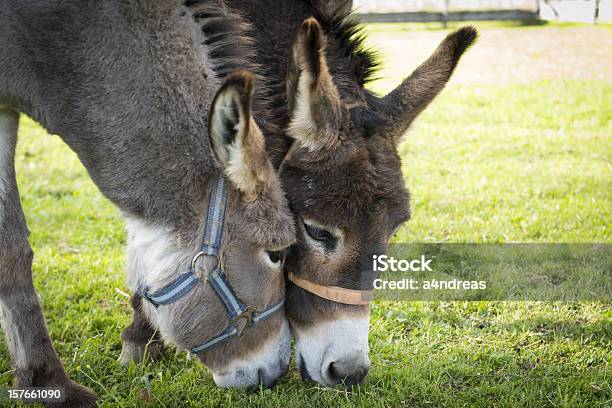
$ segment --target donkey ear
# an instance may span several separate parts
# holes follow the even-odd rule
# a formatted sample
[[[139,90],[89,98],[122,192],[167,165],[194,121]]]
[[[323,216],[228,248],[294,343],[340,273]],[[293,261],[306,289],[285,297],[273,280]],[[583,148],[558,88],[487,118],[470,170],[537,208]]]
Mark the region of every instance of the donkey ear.
[[[397,142],[405,132],[414,119],[418,116],[444,87],[450,78],[461,56],[476,39],[478,34],[475,28],[468,26],[460,29],[448,35],[429,58],[423,63],[399,86],[383,98],[383,108],[388,119],[393,126],[392,132]]]
[[[208,125],[210,144],[213,151],[225,174],[233,185],[243,193],[248,201],[253,201],[268,188],[272,174],[272,167],[267,157],[263,135],[252,117],[252,105],[254,90],[254,77],[250,72],[240,71],[230,75],[217,93],[211,106]]]
[[[298,32],[293,48],[289,69],[287,85],[288,109],[290,115],[289,134],[303,145],[311,150],[315,150],[335,143],[341,121],[341,103],[338,91],[334,84],[328,68],[325,49],[327,40],[317,19],[311,17],[303,22]]]

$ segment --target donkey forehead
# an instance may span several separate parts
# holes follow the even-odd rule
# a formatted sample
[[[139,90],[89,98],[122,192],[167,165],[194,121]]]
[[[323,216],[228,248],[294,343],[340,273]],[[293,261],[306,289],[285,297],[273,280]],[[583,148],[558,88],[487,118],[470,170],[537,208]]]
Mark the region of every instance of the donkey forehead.
[[[293,217],[289,209],[288,203],[281,189],[278,180],[274,180],[269,190],[262,194],[255,200],[249,203],[240,202],[235,204],[232,219],[230,223],[238,235],[257,245],[272,249],[287,247],[295,241],[295,233]]]
[[[339,162],[332,158],[314,163],[306,163],[307,157],[301,157],[292,165],[287,165],[283,170],[283,177],[287,193],[296,212],[310,214],[327,225],[338,226],[353,224],[357,218],[361,219],[363,224],[378,221],[377,216],[389,212],[408,211],[408,193],[404,185],[400,160],[394,148],[374,143],[364,144],[355,149],[348,159]]]

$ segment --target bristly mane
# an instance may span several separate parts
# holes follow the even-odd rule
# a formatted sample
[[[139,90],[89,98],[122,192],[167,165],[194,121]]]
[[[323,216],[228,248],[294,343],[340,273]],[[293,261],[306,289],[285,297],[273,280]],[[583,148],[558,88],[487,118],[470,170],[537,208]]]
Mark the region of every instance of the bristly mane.
[[[247,70],[256,76],[256,86],[253,113],[256,120],[264,132],[270,134],[278,131],[272,120],[269,119],[270,114],[269,99],[270,90],[265,79],[261,74],[261,67],[256,61],[256,49],[251,25],[238,13],[221,0],[216,1],[204,0],[185,0],[184,5],[190,12],[195,23],[200,28],[201,43],[211,64],[216,77],[222,82],[231,73],[237,70]]]
[[[349,60],[349,70],[354,79],[362,86],[373,80],[378,79],[374,76],[380,67],[380,60],[379,53],[367,47],[365,43],[365,34],[363,25],[359,22],[353,12],[346,13],[338,11],[331,13],[322,10],[310,0],[300,0],[309,6],[312,10],[312,15],[318,20],[329,39],[337,44],[338,49],[342,50],[345,58]]]
[[[190,11],[195,22],[200,28],[202,39],[201,45],[206,49],[209,58],[213,64],[215,73],[219,79],[223,79],[230,73],[238,69],[247,69],[255,72],[255,51],[252,39],[249,33],[252,27],[236,13],[225,5],[222,1],[187,0],[183,3]]]

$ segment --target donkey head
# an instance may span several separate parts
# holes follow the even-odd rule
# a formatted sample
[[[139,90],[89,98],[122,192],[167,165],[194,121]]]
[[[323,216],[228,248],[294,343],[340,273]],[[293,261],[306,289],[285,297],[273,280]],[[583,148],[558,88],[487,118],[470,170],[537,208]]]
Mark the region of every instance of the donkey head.
[[[221,266],[226,280],[240,302],[262,312],[279,303],[285,297],[285,285],[280,257],[276,253],[295,242],[294,222],[276,174],[266,154],[263,136],[251,115],[254,81],[250,74],[243,72],[230,75],[215,97],[210,110],[208,127],[211,147],[227,180],[227,204],[220,248],[217,256],[200,256],[193,260],[195,273],[200,279],[190,292],[176,301],[156,309],[147,302],[143,302],[147,314],[164,339],[197,354],[201,361],[212,371],[215,382],[222,387],[257,387],[260,383],[271,387],[287,370],[291,353],[289,327],[282,309],[248,328],[249,318],[234,320],[241,333],[201,353],[196,351],[229,327],[228,308],[221,301],[223,292],[215,291],[212,285],[206,283],[215,267]],[[178,259],[152,259],[158,269],[171,263],[176,272],[187,268],[200,245],[200,241],[180,252]],[[165,242],[162,248],[154,248],[152,256],[157,258],[169,245]],[[155,285],[154,290],[166,287],[167,281]]]
[[[448,80],[460,57],[477,35],[473,28],[464,28],[448,36],[429,59],[419,67],[396,89],[383,98],[377,98],[342,72],[342,68],[328,65],[325,34],[317,21],[312,17],[302,24],[294,44],[287,85],[289,116],[288,133],[294,141],[280,168],[280,177],[297,221],[297,243],[290,249],[286,262],[286,269],[297,277],[321,285],[363,290],[362,271],[371,269],[372,255],[384,251],[390,238],[398,227],[409,218],[409,197],[403,181],[397,147],[401,137],[415,118],[440,91]],[[287,313],[296,341],[296,359],[302,375],[325,385],[358,383],[365,377],[370,365],[368,353],[369,306],[346,305],[319,297],[291,283],[287,295]]]

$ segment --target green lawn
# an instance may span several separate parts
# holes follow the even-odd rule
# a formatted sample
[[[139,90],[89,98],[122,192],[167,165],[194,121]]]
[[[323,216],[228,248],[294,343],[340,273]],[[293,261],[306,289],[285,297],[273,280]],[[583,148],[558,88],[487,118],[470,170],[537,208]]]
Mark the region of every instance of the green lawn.
[[[372,306],[371,353],[373,368],[364,385],[355,390],[325,389],[301,381],[295,369],[273,389],[252,394],[218,389],[204,367],[169,349],[164,359],[155,364],[121,368],[117,361],[121,348],[120,332],[130,319],[124,276],[125,233],[117,210],[101,196],[72,152],[55,136],[50,136],[30,120],[22,120],[18,150],[18,177],[35,253],[34,274],[53,341],[72,379],[96,389],[101,407],[248,406],[472,407],[610,407],[612,403],[612,307],[601,303],[485,302],[429,302],[377,303]],[[401,146],[405,175],[412,194],[413,219],[398,232],[394,242],[611,242],[612,164],[612,81],[585,79],[582,72],[578,77],[507,81],[496,83],[469,80],[453,82],[420,118]],[[370,27],[373,42],[384,48],[385,38],[411,43],[420,32],[379,25]],[[2,337],[0,344],[0,386],[11,384],[10,360]],[[508,33],[546,35],[553,27],[506,28]],[[591,28],[594,42],[609,44],[609,28]],[[382,92],[401,79],[395,76],[371,85]],[[554,26],[555,31],[571,37],[582,26]],[[410,72],[405,66],[394,67],[392,55],[384,59],[389,72]],[[482,40],[486,47],[486,38],[503,28],[483,25]],[[576,43],[576,65],[591,45]],[[484,63],[483,70],[506,62],[492,60]],[[612,67],[612,51],[606,49],[607,65]],[[147,387],[155,399],[142,398]]]

